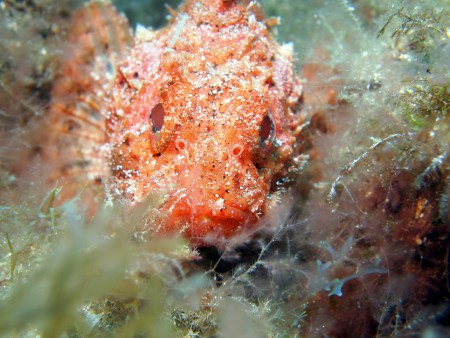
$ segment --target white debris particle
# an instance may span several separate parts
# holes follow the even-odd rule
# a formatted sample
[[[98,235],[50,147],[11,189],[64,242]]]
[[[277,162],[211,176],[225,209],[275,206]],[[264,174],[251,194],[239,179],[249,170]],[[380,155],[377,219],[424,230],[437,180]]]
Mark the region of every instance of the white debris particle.
[[[174,34],[168,46],[170,48],[172,48],[175,44],[177,41],[182,30],[183,29],[186,22],[186,20],[190,17],[186,14],[181,14],[180,17],[180,19],[178,23]]]
[[[224,202],[225,202],[223,198],[219,198],[216,202],[217,203],[215,203],[218,208],[220,209],[224,207]]]
[[[144,125],[140,127],[139,132],[141,134],[145,133],[148,129],[148,125]]]

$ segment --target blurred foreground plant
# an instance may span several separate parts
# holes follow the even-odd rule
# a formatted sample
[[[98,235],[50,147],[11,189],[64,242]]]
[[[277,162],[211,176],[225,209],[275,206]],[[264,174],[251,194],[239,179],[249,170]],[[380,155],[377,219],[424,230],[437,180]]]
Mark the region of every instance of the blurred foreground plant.
[[[180,273],[179,263],[189,252],[181,238],[137,240],[123,220],[123,208],[115,206],[104,208],[90,223],[85,219],[75,199],[59,207],[54,207],[53,202],[59,188],[53,188],[38,207],[27,211],[30,217],[35,212],[34,219],[47,222],[46,235],[31,238],[38,241],[50,241],[50,247],[40,256],[27,255],[30,272],[21,278],[12,279],[17,255],[24,250],[32,250],[32,242],[26,239],[18,250],[11,240],[20,241],[18,236],[9,236],[5,223],[6,213],[12,213],[13,205],[1,209],[2,230],[7,240],[10,252],[11,279],[5,280],[0,307],[0,336],[37,334],[47,337],[57,337],[69,332],[84,336],[107,333],[119,336],[131,336],[140,332],[150,336],[173,337],[173,329],[166,314],[171,304],[169,295],[177,284],[190,279]],[[24,228],[31,226],[31,222],[18,224]],[[15,208],[14,213],[24,212]],[[132,213],[134,218],[142,215]],[[148,201],[149,208],[152,201]]]

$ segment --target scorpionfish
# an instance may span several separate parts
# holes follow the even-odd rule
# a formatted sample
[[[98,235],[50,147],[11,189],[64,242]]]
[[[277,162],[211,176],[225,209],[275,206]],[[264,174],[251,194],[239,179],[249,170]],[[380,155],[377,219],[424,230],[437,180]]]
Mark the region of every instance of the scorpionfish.
[[[300,134],[305,118],[301,110],[302,84],[294,72],[292,44],[279,45],[274,39],[271,32],[274,20],[266,19],[259,4],[255,1],[237,0],[189,0],[181,4],[177,11],[171,10],[171,19],[166,28],[155,30],[138,27],[132,46],[121,61],[113,65],[88,68],[92,81],[84,84],[78,92],[78,108],[82,96],[79,92],[84,90],[82,101],[91,107],[88,120],[102,124],[101,133],[91,133],[92,147],[82,146],[85,159],[101,162],[101,177],[95,178],[105,186],[106,195],[129,205],[139,204],[156,191],[164,197],[157,218],[145,225],[152,234],[166,234],[180,233],[194,245],[208,245],[222,247],[232,238],[255,230],[263,217],[280,201],[287,182],[298,170],[301,157]],[[74,115],[66,105],[64,112],[55,108],[53,123],[58,125],[62,115]],[[101,51],[117,56],[123,47],[117,46],[114,51]],[[83,128],[78,128],[79,142],[83,142]]]

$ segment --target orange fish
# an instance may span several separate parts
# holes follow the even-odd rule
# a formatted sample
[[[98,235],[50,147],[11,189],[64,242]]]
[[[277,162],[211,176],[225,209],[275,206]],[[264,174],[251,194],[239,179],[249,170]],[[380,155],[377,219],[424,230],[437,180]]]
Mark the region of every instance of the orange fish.
[[[138,28],[133,46],[124,60],[117,65],[114,85],[96,85],[101,120],[105,127],[100,134],[105,140],[90,147],[89,156],[102,161],[101,181],[105,182],[107,194],[132,205],[142,202],[152,192],[161,192],[164,200],[157,220],[149,226],[153,233],[168,234],[180,232],[194,245],[210,245],[222,247],[233,237],[255,229],[261,220],[278,201],[286,182],[299,170],[300,146],[298,141],[304,114],[299,110],[303,86],[294,73],[292,45],[278,45],[270,31],[272,21],[265,20],[259,4],[254,1],[210,0],[190,0],[181,5],[177,12],[173,11],[169,25],[161,30]],[[91,72],[101,79],[105,78],[101,71]],[[90,89],[85,96],[95,96]]]

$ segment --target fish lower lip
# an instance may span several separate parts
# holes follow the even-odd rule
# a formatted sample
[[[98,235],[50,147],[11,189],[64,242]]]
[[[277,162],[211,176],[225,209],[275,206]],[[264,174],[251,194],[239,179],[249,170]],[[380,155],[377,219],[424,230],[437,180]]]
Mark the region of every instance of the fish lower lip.
[[[230,206],[226,206],[220,210],[212,210],[210,209],[206,210],[202,210],[202,208],[171,208],[171,215],[177,218],[183,219],[188,222],[191,222],[199,224],[231,224],[229,223],[238,224],[253,223],[258,218],[256,214],[248,210],[244,210]]]
[[[248,206],[244,209],[227,204],[223,204],[219,207],[211,203],[203,202],[205,203],[197,203],[191,199],[188,195],[184,194],[183,196],[176,198],[173,197],[165,202],[163,207],[168,213],[168,217],[172,217],[183,218],[188,221],[195,218],[197,221],[220,222],[225,219],[236,222],[239,221],[243,223],[249,220],[253,220],[258,219],[258,213],[250,210]]]

